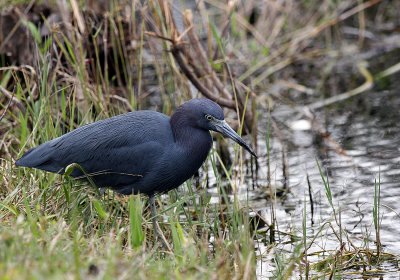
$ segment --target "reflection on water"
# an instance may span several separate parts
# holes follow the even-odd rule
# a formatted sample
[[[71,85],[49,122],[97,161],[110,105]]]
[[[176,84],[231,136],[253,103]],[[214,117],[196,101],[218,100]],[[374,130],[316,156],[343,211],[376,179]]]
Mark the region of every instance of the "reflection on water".
[[[324,222],[330,221],[334,222],[332,210],[325,195],[325,191],[316,162],[317,158],[324,170],[328,174],[333,196],[333,204],[341,214],[341,223],[344,230],[355,245],[360,246],[368,245],[371,249],[375,249],[375,235],[372,212],[374,199],[374,182],[379,180],[381,187],[381,239],[385,252],[400,253],[400,247],[400,99],[396,92],[369,93],[361,97],[363,105],[354,110],[354,106],[340,104],[340,115],[337,107],[316,114],[322,122],[329,121],[326,127],[332,137],[344,150],[344,154],[329,146],[316,147],[312,131],[286,131],[290,124],[296,117],[284,108],[277,108],[273,118],[284,125],[280,133],[284,133],[288,140],[272,139],[272,185],[278,186],[282,185],[282,146],[286,147],[287,166],[289,175],[288,181],[289,191],[285,199],[279,199],[275,205],[279,230],[302,236],[302,224],[304,205],[306,199],[308,236],[314,235]],[[340,242],[328,228],[322,238],[318,238],[314,246],[308,251],[339,250]],[[253,202],[256,209],[261,209],[267,221],[271,215],[270,201],[266,199],[259,199]],[[266,258],[259,258],[258,276],[271,276],[271,262]],[[308,174],[314,201],[314,227],[311,223],[310,204],[307,176]],[[261,167],[258,175],[262,186],[266,176],[265,159],[260,158]],[[392,276],[399,277],[399,269],[388,264],[385,270],[394,271]],[[258,244],[260,248],[257,252],[262,255],[265,249],[262,244]],[[282,245],[282,249],[293,250],[293,245]],[[285,237],[281,237],[283,242]]]

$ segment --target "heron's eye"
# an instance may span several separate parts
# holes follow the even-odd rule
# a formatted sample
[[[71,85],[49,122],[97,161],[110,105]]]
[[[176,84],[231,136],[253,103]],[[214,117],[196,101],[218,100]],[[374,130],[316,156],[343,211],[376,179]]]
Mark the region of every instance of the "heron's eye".
[[[211,115],[207,114],[206,113],[205,118],[209,121],[213,120],[213,117]]]

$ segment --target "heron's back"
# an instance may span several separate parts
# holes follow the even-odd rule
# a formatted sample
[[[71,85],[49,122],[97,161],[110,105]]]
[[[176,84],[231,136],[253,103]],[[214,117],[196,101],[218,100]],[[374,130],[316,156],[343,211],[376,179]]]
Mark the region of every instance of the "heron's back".
[[[36,168],[56,173],[63,174],[67,166],[73,163],[79,164],[87,174],[97,174],[93,177],[98,187],[112,187],[116,188],[120,185],[133,184],[141,178],[160,155],[160,149],[174,142],[168,116],[154,111],[138,111],[121,115],[86,125],[79,128],[30,150],[17,160],[15,165]],[[81,171],[75,170],[71,176],[83,176]]]

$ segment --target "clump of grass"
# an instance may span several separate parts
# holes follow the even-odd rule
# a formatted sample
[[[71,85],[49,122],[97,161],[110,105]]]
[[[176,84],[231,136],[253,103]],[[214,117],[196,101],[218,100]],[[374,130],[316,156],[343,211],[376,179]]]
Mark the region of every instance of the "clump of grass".
[[[203,203],[191,194],[183,195],[183,199],[168,205],[161,213],[168,216],[168,222],[162,223],[162,228],[173,247],[173,251],[163,251],[151,238],[150,213],[144,212],[142,207],[145,200],[141,195],[128,198],[117,196],[108,190],[102,199],[92,187],[87,185],[79,186],[75,180],[64,180],[59,176],[51,176],[50,180],[39,174],[29,176],[30,170],[14,170],[13,175],[7,175],[17,191],[7,194],[0,206],[2,225],[0,232],[1,244],[2,276],[27,280],[33,275],[47,278],[62,277],[85,278],[94,273],[98,276],[124,279],[136,275],[144,279],[160,275],[179,277],[242,277],[253,278],[254,255],[252,241],[246,225],[246,210],[234,207],[226,210],[225,228],[227,235],[219,233],[220,226],[212,227],[219,222],[207,200]],[[191,207],[184,207],[182,203],[196,200],[198,210],[204,215],[201,220],[191,213]],[[182,221],[182,215],[187,215],[186,222]],[[5,169],[12,164],[7,161]],[[210,235],[213,240],[210,244]]]
[[[369,237],[365,235],[365,241],[358,245],[358,240],[354,240],[347,230],[343,227],[341,219],[341,209],[336,208],[328,177],[317,160],[317,164],[325,191],[325,195],[332,210],[332,220],[325,221],[316,228],[314,228],[314,234],[308,235],[307,225],[306,198],[304,201],[302,229],[302,240],[296,243],[290,256],[278,253],[276,260],[276,277],[280,279],[288,279],[297,270],[308,279],[310,277],[320,277],[332,279],[338,277],[349,277],[356,275],[363,277],[379,277],[387,272],[380,268],[384,264],[395,264],[398,260],[398,256],[383,251],[381,243],[376,241],[375,248],[372,248],[368,241]],[[373,220],[378,220],[379,222],[374,224],[376,235],[376,239],[379,241],[379,231],[380,220],[379,213],[380,201],[379,179],[375,181],[375,190],[373,208]],[[325,249],[320,243],[328,238],[337,245],[337,249]]]

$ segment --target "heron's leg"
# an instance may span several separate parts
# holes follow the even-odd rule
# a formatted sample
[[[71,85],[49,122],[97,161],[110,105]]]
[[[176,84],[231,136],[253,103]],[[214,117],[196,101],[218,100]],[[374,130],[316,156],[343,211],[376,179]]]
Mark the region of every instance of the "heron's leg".
[[[155,203],[155,195],[151,195],[149,198],[149,201],[151,209],[151,217],[153,225],[154,234],[154,238],[156,242],[157,241],[159,236],[158,231],[159,228],[157,220],[157,211]]]
[[[165,237],[162,232],[157,220],[157,211],[155,201],[155,195],[150,195],[149,200],[150,205],[151,209],[152,223],[153,223],[154,237],[155,242],[157,242],[160,236],[160,238],[165,248],[169,250],[169,251],[173,251],[172,250],[167,241]]]

